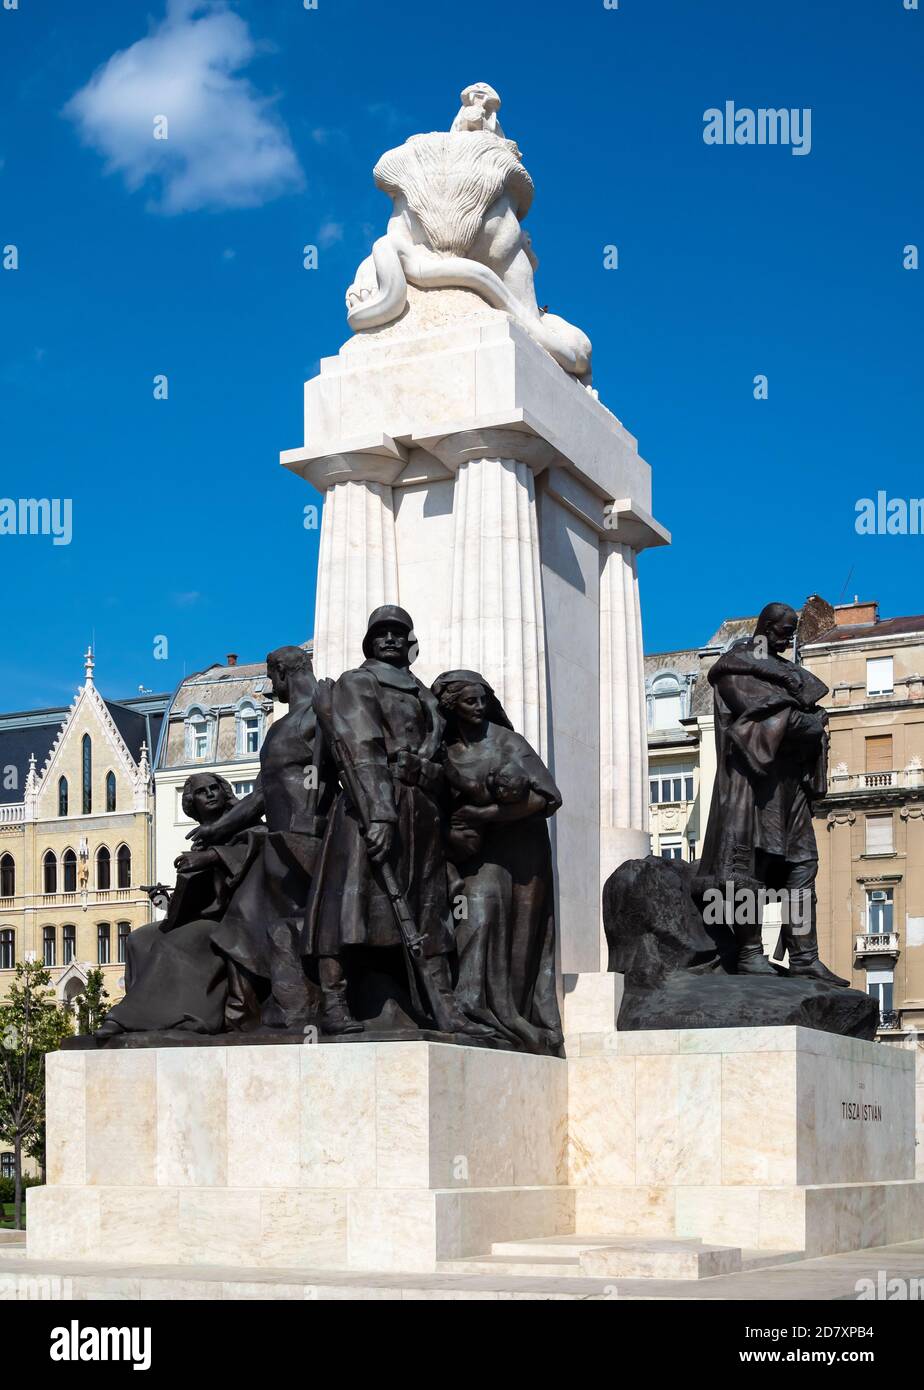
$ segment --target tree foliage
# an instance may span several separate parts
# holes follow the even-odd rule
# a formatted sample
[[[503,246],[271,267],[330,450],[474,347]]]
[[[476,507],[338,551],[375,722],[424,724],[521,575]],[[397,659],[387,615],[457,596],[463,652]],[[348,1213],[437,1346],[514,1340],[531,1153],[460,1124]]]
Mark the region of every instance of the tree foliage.
[[[45,1107],[45,1055],[59,1047],[62,1039],[72,1031],[70,1017],[57,1006],[50,988],[51,978],[49,971],[36,961],[16,963],[14,978],[5,1001],[0,1006],[0,1138],[14,1149],[15,1226],[22,1228],[22,1155],[35,1146],[44,1129]]]
[[[108,993],[104,986],[103,971],[97,967],[88,972],[86,986],[82,994],[78,995],[74,1002],[76,1007],[79,1034],[89,1034],[95,1032],[104,1021],[109,1011]]]

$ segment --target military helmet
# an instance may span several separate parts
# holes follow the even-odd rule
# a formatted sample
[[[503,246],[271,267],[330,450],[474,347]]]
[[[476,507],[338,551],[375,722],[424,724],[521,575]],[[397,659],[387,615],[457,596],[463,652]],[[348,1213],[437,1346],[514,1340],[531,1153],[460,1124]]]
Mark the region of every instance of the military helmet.
[[[362,647],[363,654],[367,659],[372,656],[371,637],[376,629],[387,624],[394,624],[399,625],[406,629],[411,647],[415,645],[416,641],[413,630],[413,621],[407,611],[395,604],[385,604],[375,609],[369,616],[366,633],[363,640]]]

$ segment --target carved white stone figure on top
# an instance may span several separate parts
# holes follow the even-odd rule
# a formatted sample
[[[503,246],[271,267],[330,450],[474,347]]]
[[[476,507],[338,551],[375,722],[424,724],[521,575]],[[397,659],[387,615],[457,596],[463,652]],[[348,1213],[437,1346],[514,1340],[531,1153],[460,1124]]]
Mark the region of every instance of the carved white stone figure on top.
[[[521,225],[531,203],[534,187],[515,142],[505,139],[496,115],[501,99],[491,86],[478,82],[461,92],[462,105],[450,131],[411,136],[405,144],[384,154],[373,169],[376,184],[394,200],[386,234],[374,243],[371,255],[362,262],[346,295],[348,324],[356,332],[379,327],[397,320],[405,310],[409,283],[424,289],[454,287],[472,290],[493,307],[508,313],[567,371],[589,387],[591,380],[591,343],[585,334],[571,323],[538,307],[532,275],[538,263],[528,234]]]
[[[462,106],[450,129],[450,133],[466,133],[483,130],[504,139],[504,134],[496,115],[501,103],[499,95],[489,84],[477,83],[466,88],[461,94]]]

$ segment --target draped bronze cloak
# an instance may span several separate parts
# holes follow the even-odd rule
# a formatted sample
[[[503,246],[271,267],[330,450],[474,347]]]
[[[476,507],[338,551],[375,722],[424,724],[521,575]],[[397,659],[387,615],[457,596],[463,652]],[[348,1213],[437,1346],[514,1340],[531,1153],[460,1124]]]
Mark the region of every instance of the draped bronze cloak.
[[[828,739],[825,712],[818,705],[828,688],[810,672],[779,657],[759,657],[754,650],[754,638],[732,646],[712,667],[707,676],[715,691],[716,777],[701,861],[701,874],[732,879],[736,872],[754,875],[757,851],[794,863],[817,859],[811,804],[826,792]]]
[[[410,671],[370,658],[357,669],[344,673],[332,687],[324,732],[331,745],[341,744],[353,765],[368,820],[394,825],[394,840],[389,858],[423,941],[425,956],[450,953],[454,946],[439,801],[439,774],[434,761],[444,728],[435,697]],[[334,802],[308,900],[302,943],[303,955],[337,957],[346,946],[394,947],[402,943],[378,867],[369,858],[357,808],[343,789]]]

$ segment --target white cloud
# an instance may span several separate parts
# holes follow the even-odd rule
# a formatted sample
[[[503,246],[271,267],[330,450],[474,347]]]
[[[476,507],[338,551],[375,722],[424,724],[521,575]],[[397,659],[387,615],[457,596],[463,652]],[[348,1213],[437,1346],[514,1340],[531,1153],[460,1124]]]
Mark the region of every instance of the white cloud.
[[[82,140],[105,156],[107,172],[120,172],[132,191],[152,179],[161,181],[161,197],[153,206],[169,215],[197,209],[255,206],[303,184],[303,175],[286,127],[273,110],[271,100],[261,95],[241,72],[259,52],[245,21],[229,9],[225,0],[168,0],[166,18],[127,50],[117,51],[69,101],[64,112],[78,127]],[[156,117],[167,117],[167,139],[154,139]]]
[[[319,247],[326,248],[342,240],[344,231],[343,224],[332,221],[326,221],[320,225],[317,235],[316,242]]]

